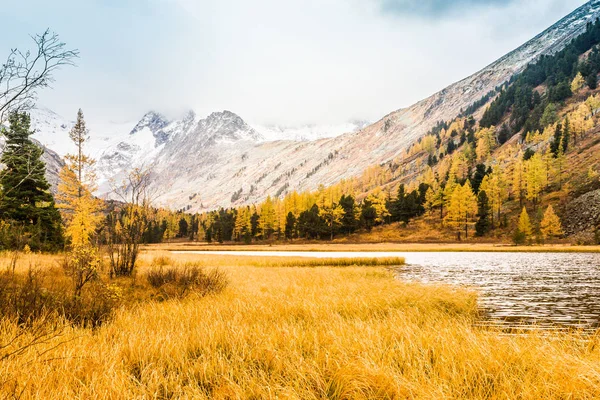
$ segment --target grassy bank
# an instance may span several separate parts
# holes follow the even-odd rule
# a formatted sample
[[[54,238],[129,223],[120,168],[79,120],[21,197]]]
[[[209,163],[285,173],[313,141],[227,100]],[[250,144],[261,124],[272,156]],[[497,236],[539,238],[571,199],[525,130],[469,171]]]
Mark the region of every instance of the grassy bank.
[[[159,302],[143,302],[119,309],[111,321],[94,330],[56,324],[45,328],[51,333],[46,341],[24,349],[22,353],[6,357],[10,350],[29,343],[34,333],[30,330],[20,332],[15,324],[4,318],[0,324],[0,398],[16,394],[23,398],[144,398],[267,399],[271,398],[310,399],[386,399],[419,398],[491,399],[592,398],[600,396],[600,350],[598,337],[583,337],[575,333],[533,333],[509,337],[494,329],[475,327],[478,313],[475,293],[449,287],[412,284],[397,281],[386,267],[344,267],[252,266],[249,258],[183,255],[157,262],[155,253],[143,255],[139,277],[159,265],[190,262],[216,266],[227,275],[230,285],[220,293]]]
[[[403,252],[539,252],[564,252],[573,253],[577,252],[590,253],[600,253],[600,246],[581,246],[566,244],[556,244],[525,246],[516,246],[509,244],[469,243],[360,243],[353,244],[345,243],[282,243],[246,245],[242,244],[209,244],[202,242],[177,242],[145,246],[145,250],[149,252],[158,251],[182,251],[187,250],[210,251],[288,251],[353,252],[386,251]]]

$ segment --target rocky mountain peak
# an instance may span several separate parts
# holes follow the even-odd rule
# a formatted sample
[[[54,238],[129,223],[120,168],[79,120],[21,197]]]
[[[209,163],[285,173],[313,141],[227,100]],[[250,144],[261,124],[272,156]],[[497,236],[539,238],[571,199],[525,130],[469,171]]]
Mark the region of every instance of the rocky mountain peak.
[[[149,111],[151,112],[146,113],[133,129],[131,130],[130,135],[133,135],[147,127],[155,136],[160,136],[159,132],[167,126],[170,122],[162,115],[153,111]]]
[[[251,127],[240,117],[236,114],[230,111],[225,110],[221,112],[213,112],[206,118],[200,121],[197,126],[195,132],[196,136],[202,139],[207,143],[212,144],[219,142],[233,142],[242,140],[253,141],[258,141],[262,139],[261,135]]]

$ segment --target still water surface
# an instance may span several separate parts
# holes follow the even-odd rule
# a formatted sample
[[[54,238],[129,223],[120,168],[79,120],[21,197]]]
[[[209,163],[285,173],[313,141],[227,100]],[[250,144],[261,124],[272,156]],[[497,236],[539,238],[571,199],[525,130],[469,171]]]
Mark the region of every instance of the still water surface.
[[[289,252],[267,251],[185,251],[181,253],[237,255],[242,256],[312,257],[320,258],[335,257],[404,257],[407,263],[398,272],[399,279],[428,283],[443,283],[471,287],[481,291],[481,305],[490,320],[502,323],[532,323],[543,326],[600,328],[600,253],[509,253],[461,252]]]

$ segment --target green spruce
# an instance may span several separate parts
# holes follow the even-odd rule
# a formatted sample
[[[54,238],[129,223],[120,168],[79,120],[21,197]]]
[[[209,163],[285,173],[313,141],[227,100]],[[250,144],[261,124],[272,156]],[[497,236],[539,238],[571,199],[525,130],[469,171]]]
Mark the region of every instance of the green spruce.
[[[12,225],[21,227],[26,237],[26,242],[32,249],[41,250],[54,250],[60,248],[63,242],[61,219],[50,190],[50,186],[45,176],[45,165],[41,158],[44,151],[29,138],[33,133],[30,129],[30,118],[28,114],[15,112],[9,116],[9,127],[3,130],[3,134],[6,139],[4,151],[0,160],[4,167],[0,175],[1,192],[0,197],[0,219]],[[3,244],[10,248],[10,242]]]

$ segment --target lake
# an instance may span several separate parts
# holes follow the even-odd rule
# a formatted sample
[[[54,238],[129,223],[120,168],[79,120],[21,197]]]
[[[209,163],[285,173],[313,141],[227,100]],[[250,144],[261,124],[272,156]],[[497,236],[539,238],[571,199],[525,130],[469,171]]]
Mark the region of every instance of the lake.
[[[311,257],[316,258],[365,257],[404,257],[407,264],[398,270],[398,277],[403,280],[427,283],[443,283],[475,288],[481,292],[480,304],[490,321],[505,324],[533,324],[544,327],[572,327],[590,329],[600,327],[600,253],[522,253],[500,252],[496,253],[478,252],[335,252],[261,251],[183,251],[180,253],[268,257]]]

